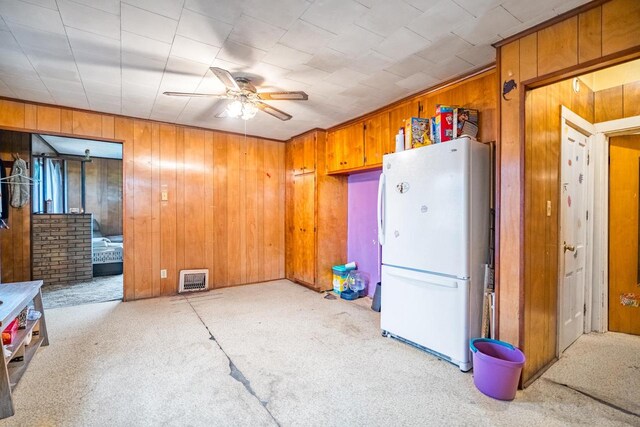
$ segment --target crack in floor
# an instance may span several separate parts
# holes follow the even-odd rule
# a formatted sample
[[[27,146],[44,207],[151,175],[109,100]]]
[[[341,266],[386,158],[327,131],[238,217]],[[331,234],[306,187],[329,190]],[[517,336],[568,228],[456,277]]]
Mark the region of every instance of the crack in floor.
[[[640,418],[640,414],[634,412],[614,404],[578,388],[573,387],[567,384],[558,382],[548,378],[543,379],[547,381],[557,385],[562,386],[581,394],[594,400],[604,405],[629,415],[635,416]]]
[[[279,422],[271,412],[267,406],[268,402],[260,398],[253,389],[250,382],[241,371],[237,367],[218,341],[215,337],[212,332],[197,311],[188,298],[184,297],[187,302],[202,324],[205,328],[210,337],[209,339],[215,342],[218,347],[223,354],[227,358],[230,370],[229,375],[235,380],[242,384],[247,391],[256,399],[269,415],[275,424],[279,427],[282,425]]]

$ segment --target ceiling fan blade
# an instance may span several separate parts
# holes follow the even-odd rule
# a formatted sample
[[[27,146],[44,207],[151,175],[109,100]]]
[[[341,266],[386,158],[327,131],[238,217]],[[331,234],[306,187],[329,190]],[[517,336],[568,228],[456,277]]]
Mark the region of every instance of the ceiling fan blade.
[[[191,97],[210,97],[223,99],[227,98],[227,94],[214,94],[198,93],[176,92],[163,92],[164,95],[170,96]]]
[[[231,74],[226,70],[221,68],[215,67],[210,67],[210,69],[215,76],[224,84],[227,89],[236,91],[240,91],[241,89]]]
[[[258,93],[258,97],[262,100],[308,100],[308,96],[305,92],[301,91],[284,91],[282,92],[268,92]]]
[[[283,121],[291,120],[292,116],[280,110],[262,102],[259,101],[255,103],[257,107],[264,112],[273,116]]]

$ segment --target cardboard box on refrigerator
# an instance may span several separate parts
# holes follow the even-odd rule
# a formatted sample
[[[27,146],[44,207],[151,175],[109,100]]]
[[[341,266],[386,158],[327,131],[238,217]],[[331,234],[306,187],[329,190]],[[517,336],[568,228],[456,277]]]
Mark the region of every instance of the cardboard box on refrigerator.
[[[405,135],[406,141],[405,148],[415,148],[432,144],[430,119],[424,118],[413,117],[405,121]]]
[[[453,138],[458,138],[464,136],[469,136],[476,139],[479,128],[479,115],[478,110],[465,108],[456,108],[454,111],[454,129]]]
[[[436,109],[434,131],[434,142],[439,143],[449,141],[454,138],[454,113],[455,107],[452,106],[438,105]]]

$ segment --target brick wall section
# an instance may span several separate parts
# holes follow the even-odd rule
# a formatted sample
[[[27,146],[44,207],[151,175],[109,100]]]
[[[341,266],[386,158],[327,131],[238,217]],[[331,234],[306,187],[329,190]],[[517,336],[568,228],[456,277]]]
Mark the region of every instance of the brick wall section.
[[[42,279],[45,285],[60,284],[67,284],[91,280],[93,275],[92,270],[92,250],[91,246],[92,228],[92,214],[48,214],[38,215],[34,214],[32,224],[32,250],[33,280]]]

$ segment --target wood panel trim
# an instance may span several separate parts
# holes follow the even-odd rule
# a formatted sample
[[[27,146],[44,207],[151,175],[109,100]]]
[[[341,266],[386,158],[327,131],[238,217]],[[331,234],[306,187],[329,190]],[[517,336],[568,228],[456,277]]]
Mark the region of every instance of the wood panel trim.
[[[529,89],[534,89],[543,86],[559,82],[559,81],[578,76],[587,73],[599,70],[640,58],[640,45],[631,48],[579,64],[526,80],[522,81],[520,85],[525,86]]]
[[[25,105],[32,105],[58,109],[62,112],[74,112],[89,113],[103,116],[110,116],[115,118],[119,118],[139,120],[144,120],[154,124],[163,124],[192,129],[207,131],[212,131],[225,134],[245,137],[244,133],[228,131],[212,128],[207,128],[196,126],[179,124],[175,123],[135,117],[84,109],[60,106],[32,101],[22,100],[14,98],[0,96],[0,101],[8,101],[21,103]],[[246,138],[255,138],[283,143],[287,142],[289,139],[280,140],[280,139],[266,137],[247,134]],[[78,135],[74,135],[72,132],[59,132],[55,133],[47,131],[41,133],[78,138]],[[85,135],[87,139],[110,141],[110,139],[98,136]],[[24,132],[34,130],[26,126],[23,128],[6,129]],[[31,133],[40,133],[37,131]]]
[[[534,26],[492,44],[493,47],[498,48],[536,32],[542,29],[546,28],[590,10],[610,1],[612,0],[595,0],[566,12]]]

